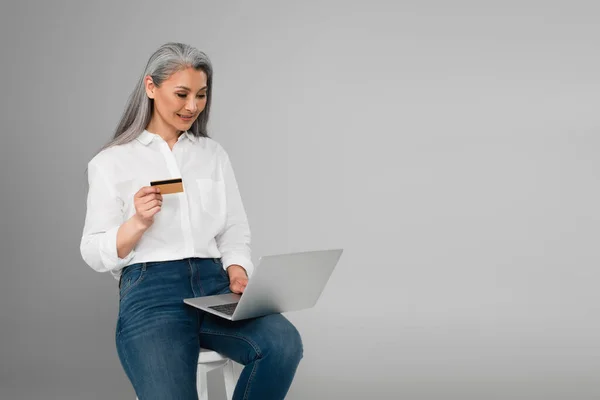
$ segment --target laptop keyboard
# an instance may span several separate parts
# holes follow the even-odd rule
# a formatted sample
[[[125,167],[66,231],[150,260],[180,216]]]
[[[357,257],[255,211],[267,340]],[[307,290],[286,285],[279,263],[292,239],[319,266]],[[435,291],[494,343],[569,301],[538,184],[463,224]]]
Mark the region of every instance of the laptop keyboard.
[[[225,304],[213,306],[209,306],[209,308],[213,309],[219,312],[223,313],[227,315],[233,315],[233,314],[238,303],[228,303],[230,304]]]

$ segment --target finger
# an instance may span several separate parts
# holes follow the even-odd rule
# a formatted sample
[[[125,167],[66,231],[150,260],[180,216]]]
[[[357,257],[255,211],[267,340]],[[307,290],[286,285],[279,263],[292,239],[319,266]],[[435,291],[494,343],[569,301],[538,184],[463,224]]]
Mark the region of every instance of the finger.
[[[141,198],[142,197],[148,194],[153,193],[159,193],[160,191],[160,189],[156,187],[148,186],[144,186],[136,193],[135,197]]]
[[[244,291],[245,287],[244,285],[241,285],[236,282],[232,284],[231,283],[230,288],[233,293],[241,293]]]
[[[158,200],[154,199],[156,200],[152,200],[149,202],[144,204],[140,207],[142,210],[146,210],[146,211],[154,208],[155,207],[160,206],[158,207],[162,206],[162,201]]]
[[[141,214],[145,217],[147,217],[153,215],[161,209],[162,205],[157,203],[158,204],[152,204],[149,206],[144,206],[140,207],[139,212]]]
[[[149,210],[148,209],[148,213],[150,217],[154,215],[160,211],[161,209],[161,207],[159,206],[155,206],[157,207],[154,207]]]
[[[150,202],[153,200],[161,200],[162,202],[162,195],[155,193],[151,193],[142,197],[141,200],[142,204],[145,204]]]
[[[247,284],[247,280],[242,278],[234,278],[234,282],[237,284],[245,287]]]

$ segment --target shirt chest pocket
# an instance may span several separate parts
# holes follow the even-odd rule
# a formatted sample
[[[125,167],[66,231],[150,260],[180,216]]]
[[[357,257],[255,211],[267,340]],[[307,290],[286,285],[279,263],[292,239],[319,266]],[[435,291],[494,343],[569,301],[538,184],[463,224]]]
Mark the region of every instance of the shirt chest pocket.
[[[210,178],[200,178],[195,181],[199,192],[200,202],[203,211],[214,216],[223,216],[226,212],[226,194],[224,181],[216,181]]]

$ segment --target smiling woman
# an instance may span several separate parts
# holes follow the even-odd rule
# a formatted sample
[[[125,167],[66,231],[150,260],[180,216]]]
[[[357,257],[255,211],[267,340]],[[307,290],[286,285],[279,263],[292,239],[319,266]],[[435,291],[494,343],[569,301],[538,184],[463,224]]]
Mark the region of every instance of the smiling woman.
[[[131,96],[113,139],[88,164],[88,184],[87,212],[80,247],[83,260],[98,272],[110,272],[119,282],[119,312],[116,331],[117,351],[123,367],[140,400],[168,399],[197,400],[196,381],[197,364],[200,347],[214,350],[245,366],[234,392],[233,399],[284,399],[303,355],[302,341],[296,328],[279,313],[234,323],[186,305],[182,299],[226,293],[243,293],[254,268],[251,259],[249,225],[231,162],[225,149],[208,135],[207,129],[212,91],[212,66],[207,56],[193,47],[179,43],[166,43],[152,55]],[[175,182],[177,187],[168,189]]]
[[[172,136],[167,141],[171,148],[181,131],[187,131],[198,116],[205,109],[207,102],[207,74],[201,69],[197,70],[192,67],[188,67],[174,73],[159,86],[155,84],[151,76],[145,76],[144,81],[146,93],[149,99],[154,100],[154,115],[147,128],[151,132],[169,132]]]
[[[209,137],[207,130],[211,104],[213,67],[207,55],[194,47],[179,43],[166,43],[152,54],[132,93],[111,141],[104,146],[101,151],[116,145],[124,144],[136,139],[148,126],[157,117],[163,127],[163,115],[170,123],[169,131],[187,131],[198,137]],[[173,123],[179,115],[183,116],[177,124]],[[192,99],[196,99],[195,104],[190,104]],[[196,109],[192,113],[187,108]],[[168,98],[169,94],[172,98],[170,102]],[[158,96],[152,93],[158,91]]]

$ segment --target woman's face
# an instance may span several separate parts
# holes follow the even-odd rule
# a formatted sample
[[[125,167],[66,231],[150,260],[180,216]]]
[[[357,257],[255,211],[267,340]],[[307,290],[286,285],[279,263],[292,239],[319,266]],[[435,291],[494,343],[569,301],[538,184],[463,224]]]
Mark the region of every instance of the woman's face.
[[[188,130],[199,115],[205,109],[207,98],[207,77],[204,72],[190,67],[176,72],[163,82],[160,87],[156,87],[149,76],[146,77],[146,91],[149,97],[154,99],[154,108],[152,118],[152,123],[167,129],[173,129],[177,131],[184,131]]]

